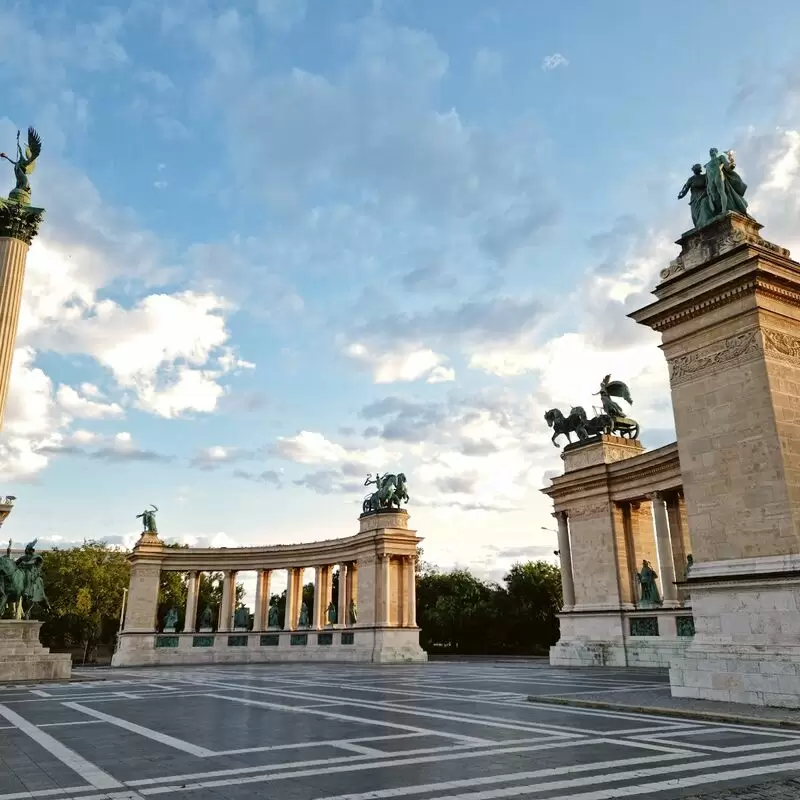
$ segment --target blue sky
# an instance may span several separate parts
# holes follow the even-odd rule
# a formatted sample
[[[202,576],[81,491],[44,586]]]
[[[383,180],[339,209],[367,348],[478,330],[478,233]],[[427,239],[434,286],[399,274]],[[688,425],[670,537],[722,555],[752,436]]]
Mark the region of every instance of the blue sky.
[[[425,538],[426,555],[442,565],[463,564],[495,578],[515,559],[548,555],[553,548],[548,504],[538,490],[561,464],[541,416],[550,406],[589,405],[602,375],[610,371],[630,384],[647,447],[670,441],[672,420],[665,366],[654,336],[624,317],[643,303],[689,222],[688,208],[674,198],[695,163],[712,147],[734,148],[765,236],[791,248],[796,232],[800,66],[795,38],[800,8],[777,0],[757,9],[741,1],[690,3],[368,0],[138,0],[103,3],[0,0],[0,146],[11,151],[17,128],[36,125],[45,145],[33,182],[35,202],[48,208],[43,232],[31,250],[7,424],[0,441],[3,490],[19,497],[7,534],[62,543],[102,537],[129,544],[137,530],[136,512],[155,502],[163,535],[187,541],[247,544],[327,538],[354,532],[366,472],[404,470],[409,476],[412,523]]]

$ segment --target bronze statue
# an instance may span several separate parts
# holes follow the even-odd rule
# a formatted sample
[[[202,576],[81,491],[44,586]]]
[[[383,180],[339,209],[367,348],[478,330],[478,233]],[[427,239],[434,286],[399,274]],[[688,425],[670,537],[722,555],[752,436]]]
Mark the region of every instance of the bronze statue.
[[[611,381],[611,375],[607,374],[601,381],[599,395],[601,399],[603,410],[612,420],[612,432],[633,439],[638,438],[640,428],[636,421],[627,417],[625,412],[617,402],[613,401],[612,397],[620,398],[632,405],[633,401],[627,385],[621,381]]]
[[[301,606],[299,617],[298,627],[302,628],[306,628],[310,627],[310,621],[308,607],[304,601]]]
[[[377,472],[374,480],[369,473],[364,484],[365,486],[376,485],[376,491],[366,497],[362,504],[362,512],[366,513],[392,509],[395,505],[398,510],[403,500],[407,505],[409,498],[407,491],[406,478],[404,473],[393,474],[387,473],[382,476]]]
[[[34,605],[41,604],[49,609],[49,603],[44,590],[44,585],[41,573],[43,561],[42,556],[35,553],[36,539],[26,545],[24,554],[14,561],[10,558],[11,542],[9,543],[5,557],[0,557],[0,617],[4,612],[9,602],[17,606],[17,617],[29,619]]]
[[[179,615],[177,610],[173,607],[169,609],[169,610],[166,616],[164,624],[164,631],[174,631],[178,622]]]
[[[656,583],[658,576],[647,560],[643,560],[641,570],[637,575],[638,580],[641,587],[641,607],[651,607],[660,606],[662,602]]]
[[[702,172],[703,166],[698,163],[693,165],[692,174],[686,182],[678,195],[678,199],[682,199],[688,192],[690,196],[690,209],[694,228],[699,228],[711,221],[713,217],[707,194],[707,182],[706,177]]]
[[[330,602],[327,608],[327,620],[329,625],[335,625],[337,622],[337,610],[335,604],[332,602]]]
[[[355,601],[351,599],[349,606],[349,625],[355,625],[358,619],[357,608]]]
[[[151,510],[147,509],[141,513],[136,515],[136,518],[141,518],[143,526],[143,533],[149,533],[156,534],[158,533],[156,523],[155,514],[160,509],[151,503]]]
[[[29,180],[29,175],[33,173],[36,165],[36,161],[41,151],[41,140],[34,128],[28,127],[28,138],[24,153],[20,141],[20,131],[17,132],[17,161],[12,160],[6,153],[0,153],[0,157],[10,162],[14,167],[14,172],[16,180],[16,186],[9,194],[9,201],[24,205],[30,205],[31,191]]]
[[[271,603],[269,607],[268,618],[268,628],[276,628],[280,627],[279,622],[279,613],[278,608],[276,603]]]
[[[203,611],[200,617],[200,629],[211,629],[213,622],[213,617],[211,608],[207,606]]]

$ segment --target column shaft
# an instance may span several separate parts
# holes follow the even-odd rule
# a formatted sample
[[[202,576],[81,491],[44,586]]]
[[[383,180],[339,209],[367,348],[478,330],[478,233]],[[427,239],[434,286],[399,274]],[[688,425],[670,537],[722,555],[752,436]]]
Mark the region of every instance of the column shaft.
[[[675,569],[665,501],[660,493],[655,493],[652,499],[653,513],[655,524],[656,547],[658,556],[663,598],[664,605],[678,605],[677,589],[675,582]]]
[[[558,512],[553,515],[557,518],[559,552],[563,602],[561,611],[571,611],[575,604],[575,598],[568,521],[566,512]]]
[[[253,625],[253,630],[263,630],[264,589],[264,579],[265,575],[263,570],[258,570],[256,577],[256,584],[254,610]]]
[[[323,616],[324,612],[323,608],[324,586],[324,567],[315,567],[315,580],[314,603],[312,623],[312,627],[318,629],[323,627]]]
[[[390,620],[391,598],[390,574],[391,562],[389,554],[382,554],[380,557],[380,567],[379,571],[380,577],[379,587],[380,595],[378,624],[388,626]]]
[[[234,573],[227,571],[224,572],[222,596],[220,605],[217,630],[220,632],[226,632],[230,630],[231,625],[232,585],[231,577]]]
[[[296,571],[295,567],[287,569],[287,585],[285,605],[284,630],[295,630],[297,622],[295,605],[296,601],[296,583],[295,579]]]
[[[415,556],[410,556],[405,560],[406,580],[405,605],[405,624],[409,627],[416,627],[416,573],[415,575],[416,560]]]
[[[271,596],[272,573],[272,569],[265,569],[263,578],[262,599],[262,604],[261,617],[259,621],[260,625],[260,630],[266,630],[268,626],[268,620]]]
[[[348,571],[346,563],[339,563],[337,609],[337,624],[342,625],[347,624],[347,606],[348,604],[347,595]]]
[[[188,573],[187,586],[187,598],[184,625],[184,632],[191,633],[195,631],[199,590],[199,580],[200,576],[197,571],[192,571]]]

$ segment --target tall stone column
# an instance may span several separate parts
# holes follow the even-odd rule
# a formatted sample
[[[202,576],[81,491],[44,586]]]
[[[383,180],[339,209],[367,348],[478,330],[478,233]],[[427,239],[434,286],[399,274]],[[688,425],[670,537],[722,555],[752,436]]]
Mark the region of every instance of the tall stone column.
[[[347,590],[349,578],[347,563],[339,563],[339,570],[337,608],[337,623],[341,625],[347,624],[347,608],[348,604],[347,597]]]
[[[404,624],[408,627],[416,627],[416,575],[415,571],[416,563],[416,556],[410,556],[405,559],[406,582],[405,595]]]
[[[232,619],[233,615],[233,606],[235,602],[235,587],[236,571],[225,571],[224,574],[222,598],[219,611],[218,628],[218,632],[227,632],[231,630]]]
[[[270,577],[271,571],[262,569],[257,571],[254,610],[253,630],[266,630],[266,617],[268,612],[270,597]]]
[[[800,264],[790,259],[788,251],[761,238],[759,222],[736,213],[730,213],[680,237],[681,254],[662,272],[653,303],[631,314],[634,320],[659,332],[669,368],[673,410],[694,563],[688,578],[696,634],[683,656],[671,659],[670,678],[673,695],[775,706],[800,707],[800,654],[798,650],[798,614],[785,611],[794,607],[800,563],[800,414]],[[776,683],[774,668],[779,661],[783,669]]]
[[[377,625],[388,626],[390,621],[391,597],[391,558],[389,554],[384,553],[379,556],[379,590],[378,595],[379,599],[378,620]]]
[[[297,599],[297,574],[298,570],[290,567],[287,571],[287,585],[285,605],[284,630],[296,631],[297,625],[297,617],[299,610],[296,603]]]
[[[571,554],[567,513],[562,511],[553,514],[557,521],[559,553],[563,600],[562,611],[567,612],[571,611],[575,604],[575,597],[572,568],[572,559]]]
[[[665,500],[662,492],[654,492],[649,498],[652,502],[655,531],[656,546],[659,564],[662,594],[664,607],[675,607],[679,605],[678,601],[673,553]]]
[[[314,602],[312,622],[312,627],[318,629],[323,627],[323,608],[324,586],[325,579],[323,567],[319,566],[315,568],[315,581]]]
[[[355,605],[358,614],[358,562],[352,562],[348,564],[347,575],[347,600],[345,621],[347,625],[351,625],[350,614],[351,602]]]
[[[0,429],[2,429],[17,333],[27,256],[30,245],[37,234],[44,210],[11,202],[0,205]]]
[[[196,571],[192,571],[188,573],[187,584],[187,598],[184,625],[184,632],[191,633],[195,631],[199,593],[199,583],[200,573]]]

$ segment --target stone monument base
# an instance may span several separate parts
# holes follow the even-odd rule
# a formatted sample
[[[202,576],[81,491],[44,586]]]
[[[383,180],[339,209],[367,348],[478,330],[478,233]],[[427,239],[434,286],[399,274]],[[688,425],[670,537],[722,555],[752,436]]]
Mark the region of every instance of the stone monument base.
[[[753,705],[800,708],[800,555],[785,555],[701,563],[693,567],[689,579],[696,629],[694,642],[681,657],[673,660],[670,671],[671,693],[675,696],[744,703]]]
[[[39,643],[39,633],[42,623],[38,621],[28,620],[2,620],[0,624],[0,682],[23,681],[68,680],[71,675],[72,660],[70,654],[53,654]]]
[[[123,633],[119,635],[117,649],[112,658],[112,667],[189,664],[291,662],[311,661],[385,663],[419,663],[427,661],[427,653],[419,646],[419,628],[375,627],[356,627],[351,627],[259,632],[218,632],[211,634],[191,634]]]
[[[559,614],[561,633],[558,643],[550,648],[550,664],[554,666],[588,667],[597,666],[620,667],[668,667],[685,653],[692,641],[686,621],[691,619],[691,609],[659,609],[649,610],[580,610]]]

